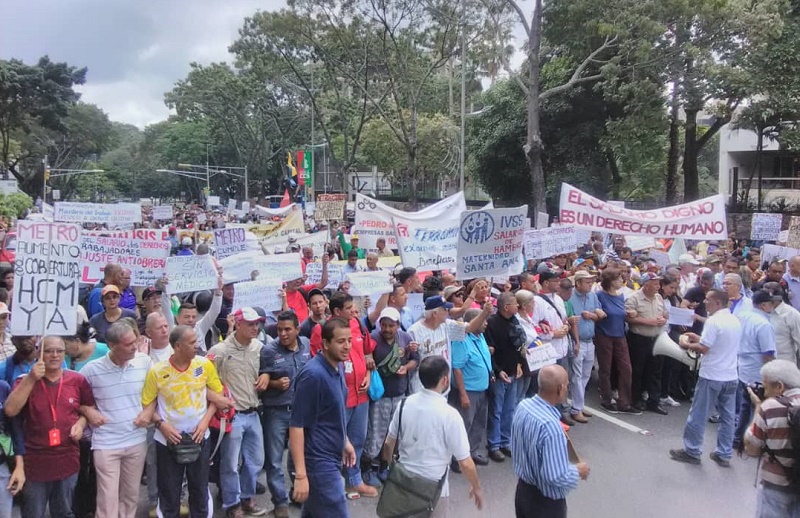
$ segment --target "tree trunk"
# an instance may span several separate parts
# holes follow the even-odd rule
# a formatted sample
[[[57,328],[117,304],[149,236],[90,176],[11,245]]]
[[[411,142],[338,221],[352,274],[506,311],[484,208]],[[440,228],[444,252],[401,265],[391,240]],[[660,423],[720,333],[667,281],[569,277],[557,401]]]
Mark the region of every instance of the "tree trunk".
[[[546,203],[546,187],[544,173],[542,165],[542,155],[543,147],[541,138],[539,114],[540,104],[540,58],[539,60],[542,32],[542,0],[535,0],[534,11],[532,20],[528,54],[529,67],[529,80],[527,102],[527,137],[524,149],[527,163],[529,167],[531,184],[531,197],[528,212],[531,219],[534,222],[537,212],[547,212]]]
[[[757,194],[757,211],[761,213],[763,200],[762,191],[763,163],[763,144],[765,128],[761,127],[758,127],[758,137],[756,155],[756,168],[758,177]]]
[[[621,198],[620,194],[621,176],[614,152],[608,151],[605,153],[611,177],[611,187],[610,196],[608,199],[618,200]]]
[[[680,105],[679,94],[679,81],[676,74],[673,80],[673,90],[671,94],[669,120],[669,130],[668,137],[669,145],[667,167],[665,182],[665,203],[668,205],[675,205],[677,197],[677,178],[679,162],[679,127],[680,123],[679,118]]]
[[[686,107],[685,112],[686,119],[685,126],[685,143],[683,164],[684,186],[684,201],[690,201],[699,199],[699,176],[697,163],[699,150],[697,143],[697,109]]]
[[[416,159],[416,153],[418,144],[417,139],[417,114],[416,103],[414,99],[410,108],[409,127],[409,135],[407,152],[408,156],[408,175],[410,187],[409,200],[410,210],[414,211],[418,210],[418,202],[419,198],[418,187],[418,173]]]

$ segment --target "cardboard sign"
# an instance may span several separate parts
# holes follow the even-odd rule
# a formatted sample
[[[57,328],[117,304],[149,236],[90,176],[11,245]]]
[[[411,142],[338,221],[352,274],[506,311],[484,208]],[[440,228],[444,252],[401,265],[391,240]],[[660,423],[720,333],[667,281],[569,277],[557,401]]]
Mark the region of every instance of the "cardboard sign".
[[[314,219],[318,221],[339,221],[343,220],[347,194],[318,194],[316,197]]]
[[[779,214],[765,213],[755,213],[752,215],[751,234],[751,240],[777,241],[781,230],[783,214]]]
[[[602,201],[566,183],[562,183],[559,220],[564,225],[572,225],[583,228],[640,236],[673,238],[683,236],[690,236],[694,239],[704,239],[721,240],[728,238],[725,204],[722,194],[676,206],[650,210],[633,210],[620,207]]]
[[[345,276],[346,280],[350,282],[350,295],[355,296],[367,296],[386,293],[390,293],[392,289],[391,279],[387,271],[378,271],[376,272],[368,272],[350,273]]]
[[[213,259],[210,255],[191,255],[189,256],[174,256],[167,259],[165,272],[168,279],[166,290],[168,294],[191,292],[214,289],[218,288],[218,274]]]
[[[562,254],[575,252],[577,247],[575,239],[576,232],[574,227],[567,227],[559,226],[535,230],[526,230],[524,234],[524,242],[525,256],[526,260],[531,260],[549,258]]]
[[[172,220],[174,216],[173,209],[172,205],[160,205],[152,207],[152,216],[153,220]]]
[[[223,259],[235,254],[247,251],[246,236],[246,232],[244,228],[231,227],[231,228],[214,229],[214,241],[216,248],[216,258]]]
[[[80,275],[79,261],[81,228],[79,224],[38,222],[20,220],[17,224],[17,244],[14,268],[15,274],[10,332],[14,335],[73,335],[76,331]]]
[[[140,204],[136,203],[103,204],[70,202],[56,202],[54,218],[57,221],[80,223],[91,223],[106,224],[109,229],[142,222],[141,208]]]
[[[261,307],[266,312],[280,311],[282,308],[282,300],[280,294],[282,288],[282,284],[266,280],[255,280],[257,281],[242,282],[234,285],[234,295],[232,313],[244,307]]]
[[[459,234],[456,275],[457,279],[469,279],[477,277],[505,276],[518,274],[524,270],[523,243],[527,206],[521,207],[462,212]]]
[[[459,226],[459,213],[454,213],[421,220],[393,216],[392,218],[399,251],[404,265],[418,269],[432,269],[437,270],[454,268],[456,264],[456,253],[458,244]]]

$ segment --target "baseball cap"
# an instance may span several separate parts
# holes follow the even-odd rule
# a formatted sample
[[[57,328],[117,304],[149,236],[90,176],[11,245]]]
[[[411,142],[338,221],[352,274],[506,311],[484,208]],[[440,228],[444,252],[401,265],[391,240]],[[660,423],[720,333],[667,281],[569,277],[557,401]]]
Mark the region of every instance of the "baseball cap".
[[[644,284],[650,281],[657,280],[661,280],[662,278],[663,277],[655,273],[649,272],[641,276],[640,280],[640,284]]]
[[[545,271],[540,271],[539,276],[539,283],[543,282],[561,277],[560,274],[551,270],[543,270]]]
[[[685,253],[687,254],[681,254],[678,259],[678,263],[681,264],[691,264],[696,266],[700,266],[700,262],[695,259],[691,254]]]
[[[380,313],[378,321],[383,320],[381,319],[387,318],[394,321],[398,323],[400,322],[400,314],[398,310],[392,307],[386,307]]]
[[[324,298],[325,296],[324,292],[321,289],[317,288],[313,288],[308,292],[307,297],[310,302],[311,297],[315,295],[322,295]]]
[[[447,302],[440,296],[434,296],[428,298],[425,302],[425,310],[431,310],[439,308],[450,309],[455,306],[451,303]]]
[[[181,245],[186,246],[191,246],[193,243],[192,238],[188,237],[184,237],[181,241]]]
[[[101,293],[101,298],[106,296],[109,293],[116,293],[117,295],[121,295],[119,289],[116,285],[109,284],[102,288]]]
[[[715,255],[709,255],[705,260],[705,265],[721,263],[721,259],[719,256]]]
[[[552,270],[556,268],[554,264],[550,262],[541,262],[537,267],[537,273],[543,273],[543,272],[548,270]]]
[[[576,272],[574,276],[574,280],[590,279],[594,279],[595,278],[595,274],[591,273],[588,271],[582,270],[580,270]]]
[[[141,298],[143,301],[148,299],[153,296],[159,296],[162,294],[162,290],[159,289],[154,286],[148,286],[142,293]]]
[[[358,234],[354,233],[352,234],[351,234],[350,238],[351,242],[353,240],[359,240],[359,238]]]
[[[236,322],[244,321],[249,322],[259,321],[263,321],[266,319],[259,315],[253,308],[249,307],[244,307],[237,310],[234,314],[234,318]]]
[[[417,273],[416,269],[409,267],[403,267],[395,276],[397,281],[401,283],[401,284],[405,282],[412,277]]]
[[[6,315],[10,313],[10,311],[6,303],[0,302],[0,315]]]

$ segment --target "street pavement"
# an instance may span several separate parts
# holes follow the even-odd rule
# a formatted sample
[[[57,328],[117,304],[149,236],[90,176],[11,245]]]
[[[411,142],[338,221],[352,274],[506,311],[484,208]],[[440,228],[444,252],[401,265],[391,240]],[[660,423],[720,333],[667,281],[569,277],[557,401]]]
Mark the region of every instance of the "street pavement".
[[[741,459],[735,456],[729,469],[721,468],[707,457],[715,445],[717,425],[707,425],[702,464],[698,467],[670,461],[668,449],[682,447],[682,434],[689,407],[685,402],[682,407],[669,409],[668,417],[645,412],[642,416],[612,415],[601,412],[594,379],[587,390],[587,404],[595,415],[589,424],[573,426],[570,433],[578,453],[591,467],[591,476],[567,497],[570,517],[629,518],[672,518],[679,516],[742,518],[754,516],[756,499],[756,459]],[[498,518],[513,517],[516,481],[510,459],[478,468],[484,495],[484,508],[479,512],[468,498],[468,485],[462,475],[450,473],[451,516],[459,518],[487,517]],[[348,502],[351,518],[374,518],[377,499],[363,499]],[[268,494],[256,497],[259,505],[272,509]],[[140,517],[147,517],[144,487]],[[300,509],[292,506],[291,516],[300,517]],[[215,516],[224,516],[218,508]]]

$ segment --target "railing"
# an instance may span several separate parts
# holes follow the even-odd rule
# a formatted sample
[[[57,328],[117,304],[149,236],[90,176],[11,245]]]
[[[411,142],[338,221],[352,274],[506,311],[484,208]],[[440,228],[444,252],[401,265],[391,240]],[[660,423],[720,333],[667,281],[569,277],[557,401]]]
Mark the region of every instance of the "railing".
[[[778,189],[791,190],[800,189],[800,178],[774,177],[762,177],[761,184],[762,190],[767,189]],[[749,178],[740,178],[739,177],[737,191],[746,190],[748,187],[752,190],[757,190],[759,182],[757,177],[753,177],[752,180]]]

